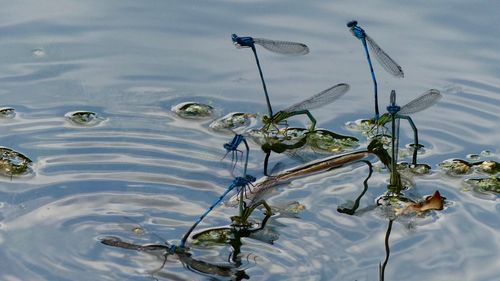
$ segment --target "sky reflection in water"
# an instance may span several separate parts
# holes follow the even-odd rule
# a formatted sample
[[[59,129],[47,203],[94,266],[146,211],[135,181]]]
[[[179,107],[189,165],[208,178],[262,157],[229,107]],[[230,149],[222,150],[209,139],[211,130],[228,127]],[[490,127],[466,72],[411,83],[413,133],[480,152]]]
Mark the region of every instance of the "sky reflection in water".
[[[135,1],[108,2],[98,1],[29,1],[4,4],[0,13],[0,84],[1,106],[16,108],[15,119],[1,120],[2,144],[33,159],[34,176],[0,180],[0,280],[85,280],[151,280],[151,273],[161,266],[162,257],[100,245],[98,238],[112,235],[137,244],[175,242],[231,181],[227,163],[219,161],[224,153],[222,146],[231,137],[208,129],[211,119],[199,121],[179,119],[169,110],[173,105],[191,100],[214,106],[216,118],[235,111],[266,113],[266,105],[252,54],[234,49],[230,34],[305,42],[312,52],[303,57],[286,57],[263,51],[259,53],[273,107],[277,111],[335,84],[347,81],[352,90],[336,103],[313,111],[319,126],[346,135],[355,134],[343,127],[343,123],[372,116],[372,86],[361,44],[349,32],[345,22],[354,19],[405,69],[405,79],[395,79],[376,65],[381,110],[388,104],[390,90],[396,89],[400,105],[432,87],[440,90],[444,97],[437,105],[413,117],[427,152],[418,159],[432,166],[433,174],[416,179],[415,193],[422,196],[439,189],[451,204],[446,209],[427,218],[416,218],[407,224],[395,222],[391,235],[391,254],[385,280],[494,280],[499,274],[500,233],[498,196],[485,198],[463,190],[463,178],[446,176],[436,166],[442,161],[489,149],[498,162],[500,69],[500,39],[492,30],[500,24],[497,12],[500,8],[497,2],[442,1],[438,3],[404,2],[343,1],[335,3],[312,3],[301,1],[177,1],[142,3]],[[388,221],[374,207],[375,199],[385,191],[387,174],[375,171],[357,217],[338,214],[335,208],[358,196],[367,167],[355,164],[329,174],[298,180],[280,189],[269,201],[275,205],[297,200],[307,208],[296,217],[280,217],[267,225],[280,235],[273,246],[255,239],[244,239],[242,251],[255,257],[244,271],[254,280],[376,280],[379,264],[385,257],[383,241]],[[175,258],[156,276],[161,279],[204,280],[208,278],[186,270]],[[64,114],[80,110],[93,111],[106,120],[97,126],[81,127],[68,123]],[[225,262],[229,248],[220,246],[212,248],[193,247],[193,256],[205,260]],[[219,207],[199,227],[226,226],[237,209]],[[251,175],[261,176],[263,154],[253,145],[249,166]],[[402,145],[411,142],[411,129],[402,125]],[[132,231],[138,226],[145,230],[143,234]],[[290,159],[280,158],[287,164],[294,165]],[[307,125],[300,117],[295,123]]]

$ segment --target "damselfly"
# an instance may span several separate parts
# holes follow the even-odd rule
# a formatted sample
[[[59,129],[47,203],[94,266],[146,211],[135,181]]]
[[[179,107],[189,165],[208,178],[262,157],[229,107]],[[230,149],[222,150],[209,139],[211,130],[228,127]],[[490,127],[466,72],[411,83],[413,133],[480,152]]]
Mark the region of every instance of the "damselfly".
[[[264,116],[262,121],[264,125],[263,128],[267,132],[272,126],[276,127],[279,123],[288,118],[297,115],[307,115],[311,122],[310,131],[315,131],[316,120],[309,111],[309,110],[317,108],[331,103],[339,98],[343,95],[349,90],[350,86],[344,83],[340,83],[325,90],[305,100],[295,104],[274,114],[275,115]]]
[[[259,45],[268,50],[275,53],[290,55],[304,55],[309,52],[309,48],[304,44],[295,42],[272,40],[260,38],[244,37],[240,37],[235,34],[232,34],[232,41],[234,45],[238,48],[251,48],[254,54],[259,72],[265,95],[268,109],[269,116],[273,116],[273,113],[270,101],[262,71],[255,47],[255,44]]]
[[[372,53],[383,68],[392,75],[403,78],[404,74],[402,68],[390,57],[385,53],[371,37],[369,37],[363,29],[357,25],[357,21],[354,20],[347,23],[347,27],[349,27],[352,33],[356,38],[360,39],[364,47],[372,78],[374,86],[375,119],[378,119],[379,115],[378,104],[378,90],[376,78],[370,56],[370,52],[368,50],[368,45]]]
[[[229,151],[234,151],[234,153],[237,153],[239,144],[242,142],[246,145],[246,157],[244,166],[243,175],[235,177],[230,185],[226,189],[219,199],[212,204],[199,218],[184,235],[181,241],[180,247],[184,247],[186,242],[189,237],[191,233],[196,227],[216,206],[222,202],[223,198],[235,188],[240,192],[245,192],[246,186],[250,184],[256,180],[255,177],[246,174],[247,170],[248,163],[249,147],[244,137],[237,134],[230,143],[227,143],[223,146]]]
[[[415,113],[423,110],[433,105],[442,97],[438,90],[430,89],[421,95],[405,105],[401,107],[396,104],[396,93],[393,89],[390,96],[390,104],[387,108],[388,113],[384,114],[378,121],[381,126],[391,120],[392,126],[392,153],[391,174],[392,172],[391,181],[391,186],[400,185],[395,181],[397,180],[396,171],[396,167],[398,155],[399,141],[399,119],[407,119],[413,130],[414,134],[413,155],[412,164],[417,165],[417,153],[419,148],[418,135],[418,130],[409,114]]]
[[[277,125],[290,117],[303,114],[307,115],[311,122],[309,132],[313,132],[315,130],[316,120],[312,115],[309,110],[331,103],[339,98],[349,90],[349,84],[341,83],[325,90],[305,100],[295,104],[283,110],[282,110],[271,116],[264,116],[262,120],[264,125],[262,130],[267,133],[273,127],[277,129]],[[294,143],[286,143],[282,141],[269,141],[263,144],[261,148],[266,154],[264,162],[264,174],[268,176],[267,169],[270,152],[281,153],[288,150],[300,148],[306,144],[306,140],[307,134],[304,134],[304,136]]]
[[[243,151],[239,150],[238,148],[241,143],[244,143],[247,149],[247,153],[249,150],[249,147],[247,142],[244,136],[240,134],[235,134],[235,135],[231,141],[231,142],[226,143],[222,146],[226,149],[226,153],[222,159],[224,159],[230,152],[231,154],[232,169],[232,172],[235,168],[238,161],[238,152],[243,158]],[[248,158],[248,153],[246,155],[247,158],[245,162],[244,170],[245,172],[247,168]]]

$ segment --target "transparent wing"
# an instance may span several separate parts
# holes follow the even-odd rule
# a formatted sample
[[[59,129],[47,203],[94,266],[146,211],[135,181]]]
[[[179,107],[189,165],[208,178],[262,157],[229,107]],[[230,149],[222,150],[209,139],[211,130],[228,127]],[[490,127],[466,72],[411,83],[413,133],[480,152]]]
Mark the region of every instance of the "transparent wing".
[[[321,92],[313,96],[308,99],[293,105],[281,111],[288,112],[293,112],[302,110],[306,110],[317,108],[330,103],[341,97],[343,95],[349,90],[350,86],[344,83],[336,85]]]
[[[388,55],[384,52],[372,38],[366,35],[366,41],[367,41],[370,48],[371,52],[386,71],[395,76],[400,78],[404,77],[404,74],[402,68]]]
[[[292,55],[304,55],[309,53],[309,48],[305,44],[294,42],[284,41],[272,40],[260,38],[253,38],[255,44],[257,44],[268,50],[272,52],[283,54]]]
[[[398,114],[405,115],[407,115],[421,111],[431,106],[437,102],[442,96],[438,90],[434,89],[430,89],[420,96],[403,106],[401,108]]]

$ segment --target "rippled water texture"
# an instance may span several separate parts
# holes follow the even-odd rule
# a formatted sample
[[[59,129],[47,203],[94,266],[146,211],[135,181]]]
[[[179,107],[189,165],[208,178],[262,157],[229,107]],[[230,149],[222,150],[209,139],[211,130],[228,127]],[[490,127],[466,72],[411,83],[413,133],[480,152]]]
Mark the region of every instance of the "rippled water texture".
[[[432,167],[431,174],[413,178],[412,198],[421,198],[438,190],[448,200],[444,210],[395,221],[390,238],[391,254],[386,270],[386,280],[498,280],[500,273],[500,203],[498,194],[474,192],[464,184],[467,178],[488,177],[483,175],[449,175],[437,165],[446,159],[462,159],[488,149],[492,153],[479,159],[499,161],[500,39],[497,33],[500,5],[494,1],[444,1],[425,3],[418,1],[343,1],[339,2],[281,1],[11,1],[3,3],[0,12],[0,108],[12,108],[16,111],[0,117],[0,146],[18,151],[33,161],[30,174],[0,177],[0,279],[8,281],[27,280],[205,280],[228,277],[195,273],[184,267],[178,257],[169,257],[164,266],[162,253],[145,253],[102,245],[98,240],[110,235],[135,244],[179,242],[184,232],[233,180],[222,144],[232,139],[230,134],[209,128],[210,122],[231,112],[256,113],[258,121],[267,110],[251,50],[233,48],[230,34],[297,41],[309,44],[310,55],[294,57],[281,56],[258,49],[272,103],[276,111],[341,82],[350,83],[352,89],[335,103],[313,111],[319,127],[360,139],[359,148],[367,147],[363,134],[345,128],[344,123],[373,116],[372,86],[361,43],[350,34],[345,23],[355,18],[371,37],[404,68],[405,79],[393,78],[375,63],[379,84],[380,106],[385,111],[391,89],[396,89],[401,105],[431,88],[439,89],[444,96],[437,105],[413,116],[426,152],[418,158]],[[377,165],[357,214],[353,216],[337,213],[337,207],[350,204],[361,191],[369,168],[359,162],[327,173],[297,180],[278,188],[268,200],[274,207],[297,201],[306,208],[297,214],[270,218],[264,232],[242,240],[240,269],[252,280],[377,280],[379,264],[385,259],[384,238],[389,221],[374,203],[385,191],[389,175]],[[191,245],[192,259],[225,264],[232,248],[222,245]],[[170,108],[186,101],[213,106],[212,116],[204,119],[180,119]],[[194,233],[213,227],[227,226],[237,209],[222,206],[213,211]],[[258,178],[262,176],[263,152],[253,143],[248,172]],[[402,121],[401,146],[411,143],[412,135],[409,127]],[[271,166],[281,160],[286,168],[296,164],[284,155],[272,155]],[[75,123],[67,116],[81,111],[95,112]],[[298,127],[307,125],[306,118],[298,117],[291,122]],[[258,210],[253,219],[260,220],[264,215]]]

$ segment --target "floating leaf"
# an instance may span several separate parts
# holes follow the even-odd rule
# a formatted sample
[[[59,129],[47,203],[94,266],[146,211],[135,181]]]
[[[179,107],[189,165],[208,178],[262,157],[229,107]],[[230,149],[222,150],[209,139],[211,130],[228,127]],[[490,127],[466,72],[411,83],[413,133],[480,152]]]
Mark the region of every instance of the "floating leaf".
[[[172,111],[181,117],[191,119],[200,119],[209,117],[213,114],[214,110],[214,108],[209,105],[193,102],[184,102],[172,107]]]
[[[15,151],[8,148],[0,148],[0,174],[7,176],[20,175],[25,174],[29,172],[32,161],[21,153]]]
[[[403,215],[417,214],[421,214],[431,210],[442,210],[444,207],[444,198],[440,195],[439,191],[435,191],[432,196],[428,196],[422,201],[416,202],[399,194],[390,193],[381,197],[377,200],[377,204],[384,206],[386,214],[390,217],[395,217]]]
[[[407,212],[423,212],[431,210],[442,210],[444,206],[444,198],[440,195],[439,191],[435,191],[433,195],[431,196],[426,197],[425,200],[420,202],[411,204],[407,206],[406,210],[403,211]]]

